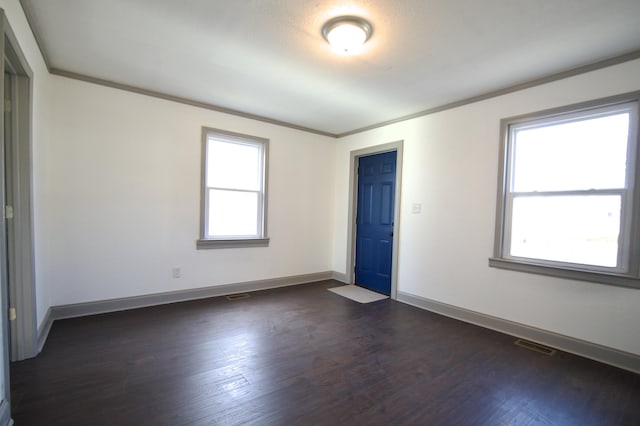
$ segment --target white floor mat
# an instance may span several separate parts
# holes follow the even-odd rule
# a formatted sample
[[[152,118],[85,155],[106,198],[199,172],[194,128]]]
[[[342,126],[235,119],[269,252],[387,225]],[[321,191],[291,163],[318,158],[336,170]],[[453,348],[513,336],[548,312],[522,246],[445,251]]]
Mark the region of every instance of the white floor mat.
[[[337,294],[355,301],[361,303],[368,303],[386,299],[389,297],[363,288],[355,285],[344,285],[346,286],[337,287],[328,289],[328,290]]]

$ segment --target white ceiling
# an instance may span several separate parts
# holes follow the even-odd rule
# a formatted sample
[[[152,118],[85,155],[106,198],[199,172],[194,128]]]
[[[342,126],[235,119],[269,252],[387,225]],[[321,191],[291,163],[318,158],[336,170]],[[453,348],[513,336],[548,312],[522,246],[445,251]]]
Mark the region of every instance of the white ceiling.
[[[237,111],[335,135],[339,135],[503,89],[621,55],[640,56],[640,0],[233,0],[21,0],[52,73],[73,73]],[[355,57],[336,54],[321,36],[321,25],[332,17],[349,14],[369,19],[375,30],[363,52]]]

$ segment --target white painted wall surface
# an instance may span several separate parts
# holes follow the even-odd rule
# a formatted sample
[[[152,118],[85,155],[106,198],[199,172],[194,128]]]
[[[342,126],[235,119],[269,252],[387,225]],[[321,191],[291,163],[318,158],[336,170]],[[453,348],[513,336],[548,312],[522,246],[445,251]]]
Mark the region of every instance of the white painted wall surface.
[[[46,225],[40,229],[39,250],[47,255],[42,265],[52,297],[52,305],[61,305],[321,272],[331,270],[334,152],[336,140],[242,118],[60,77],[52,76],[53,102],[51,137],[53,144],[39,165],[47,174],[40,196],[46,201]],[[202,125],[269,139],[268,233],[271,238],[270,247],[202,250],[194,248],[200,225],[201,130]],[[182,268],[182,278],[172,279],[172,267]]]
[[[0,7],[4,10],[10,25],[18,41],[20,47],[33,73],[32,87],[33,91],[32,152],[32,164],[33,168],[32,181],[32,198],[34,214],[33,221],[35,245],[34,244],[37,323],[40,324],[51,304],[51,294],[46,274],[41,267],[42,261],[46,259],[48,254],[40,249],[42,241],[39,237],[39,230],[46,226],[46,203],[43,204],[43,199],[41,190],[43,181],[46,181],[46,172],[43,168],[43,157],[47,155],[50,144],[48,128],[49,114],[51,104],[50,85],[50,76],[22,9],[18,0],[0,0]]]
[[[640,89],[640,60],[623,64],[374,130],[341,139],[337,146],[335,203],[334,270],[344,272],[349,249],[347,245],[349,156],[351,150],[404,139],[404,156],[401,201],[398,287],[399,291],[468,309],[640,355],[640,290],[559,279],[489,268],[488,260],[493,251],[499,146],[499,121],[503,118],[576,103]],[[412,203],[422,203],[422,214],[411,214]]]
[[[493,247],[500,118],[512,116],[640,89],[640,61],[627,63],[337,140],[49,75],[17,0],[0,0],[34,74],[33,170],[37,308],[39,325],[50,306],[99,300],[333,270],[346,274],[349,164],[349,151],[403,139],[405,143],[401,211],[398,287],[400,291],[574,337],[640,355],[640,290],[549,278],[489,268],[487,262]],[[200,126],[209,126],[271,139],[269,226],[271,245],[267,248],[195,251],[199,222]],[[183,278],[171,279],[171,267],[181,266]],[[411,214],[412,203],[422,203],[422,214]]]

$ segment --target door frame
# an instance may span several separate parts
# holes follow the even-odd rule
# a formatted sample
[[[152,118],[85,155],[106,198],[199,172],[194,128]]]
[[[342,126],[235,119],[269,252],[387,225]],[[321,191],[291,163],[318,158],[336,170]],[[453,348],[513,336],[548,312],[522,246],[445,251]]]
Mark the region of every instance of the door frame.
[[[400,235],[400,209],[403,154],[403,140],[397,141],[356,150],[350,152],[349,197],[349,202],[347,242],[348,251],[347,262],[347,278],[348,284],[355,284],[356,229],[357,200],[358,192],[358,177],[357,168],[360,157],[396,151],[396,169],[394,197],[394,235],[392,249],[391,289],[390,296],[391,299],[397,299],[398,252]]]
[[[3,41],[0,45],[0,53],[3,57],[0,90],[4,104],[4,86],[5,72],[11,74],[12,93],[11,118],[12,136],[9,140],[11,156],[7,170],[11,175],[11,189],[13,196],[13,218],[6,221],[7,226],[2,228],[1,238],[6,244],[3,256],[8,256],[8,264],[11,274],[8,280],[9,302],[11,307],[15,307],[17,319],[7,324],[11,329],[11,341],[8,348],[9,356],[12,361],[34,357],[39,353],[37,321],[33,226],[32,193],[32,118],[33,92],[33,73],[9,24],[4,10],[0,9],[0,32],[3,36]],[[1,203],[5,202],[6,196],[3,182],[1,189]],[[4,114],[0,124],[0,134],[4,135]],[[6,227],[10,229],[11,238],[7,241]],[[0,206],[0,213],[4,213],[4,206]]]

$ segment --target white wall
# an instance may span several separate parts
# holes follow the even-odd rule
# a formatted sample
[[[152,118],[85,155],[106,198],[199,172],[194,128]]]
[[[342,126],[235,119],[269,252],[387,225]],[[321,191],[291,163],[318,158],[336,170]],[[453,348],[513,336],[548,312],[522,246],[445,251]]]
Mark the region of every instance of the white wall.
[[[336,140],[290,129],[52,75],[53,107],[50,134],[52,143],[43,154],[39,170],[47,176],[40,193],[39,213],[46,216],[39,232],[39,251],[44,253],[40,266],[51,294],[51,305],[59,305],[322,272],[331,271],[334,154]],[[270,246],[265,248],[196,250],[200,219],[201,126],[211,127],[270,139],[268,227]],[[173,266],[182,267],[182,278],[172,279]]]
[[[404,156],[400,215],[398,291],[449,304],[640,355],[640,290],[559,279],[489,268],[488,261],[493,249],[499,148],[499,121],[503,118],[640,89],[640,60],[616,66],[366,132],[341,139],[336,154],[335,228],[333,261],[335,271],[345,272],[347,255],[348,189],[350,151],[404,139]],[[422,214],[411,214],[412,203],[422,203]]]
[[[51,142],[47,128],[49,119],[50,93],[50,78],[44,62],[18,0],[0,0],[0,7],[4,10],[10,25],[18,41],[20,47],[33,73],[32,85],[33,93],[32,150],[33,179],[32,183],[34,216],[33,220],[35,244],[35,266],[37,323],[40,324],[51,304],[50,289],[47,285],[46,274],[40,267],[42,259],[48,257],[46,253],[39,249],[39,232],[42,228],[44,216],[40,207],[42,182],[47,179],[42,167],[42,161]]]
[[[18,0],[0,0],[3,8],[34,73],[33,144],[33,197],[35,244],[37,317],[40,324],[51,306],[327,271],[331,269],[331,237],[333,230],[333,181],[335,140],[268,124],[49,75]],[[271,241],[269,248],[211,250],[195,250],[199,229],[201,126],[213,127],[270,139],[270,158],[268,227]],[[183,278],[172,280],[171,269],[174,265],[182,268]]]
[[[487,262],[493,247],[500,118],[511,116],[640,89],[640,61],[627,63],[341,139],[337,141],[259,122],[48,75],[18,0],[0,0],[34,74],[33,168],[35,244],[38,323],[50,306],[334,270],[346,274],[349,164],[349,151],[403,139],[405,143],[402,183],[398,287],[400,291],[619,349],[640,355],[640,291],[590,283],[570,281],[489,268]],[[200,126],[214,127],[271,139],[269,230],[272,240],[269,248],[213,250],[194,250],[199,225]],[[182,266],[183,278],[171,279],[171,267]],[[422,203],[422,214],[410,214],[412,203]]]

